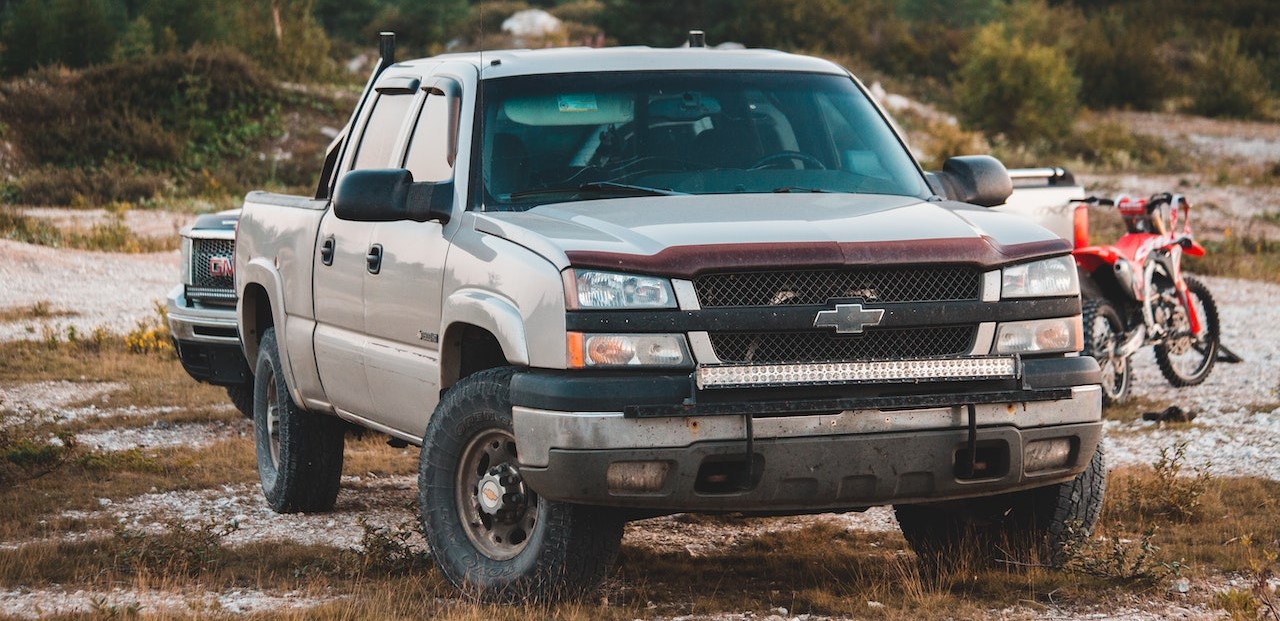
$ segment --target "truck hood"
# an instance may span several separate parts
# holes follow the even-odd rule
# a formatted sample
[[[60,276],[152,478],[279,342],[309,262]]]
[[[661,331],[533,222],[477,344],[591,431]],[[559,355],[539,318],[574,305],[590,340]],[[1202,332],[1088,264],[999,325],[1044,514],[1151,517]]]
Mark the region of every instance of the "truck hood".
[[[571,265],[689,277],[701,271],[774,267],[786,265],[824,266],[897,263],[962,263],[993,267],[1026,259],[1070,252],[1070,245],[1047,230],[1024,219],[961,203],[924,201],[902,196],[806,193],[802,194],[753,194],[644,197],[548,204],[522,212],[476,212],[475,229],[513,241],[542,255],[562,269]]]

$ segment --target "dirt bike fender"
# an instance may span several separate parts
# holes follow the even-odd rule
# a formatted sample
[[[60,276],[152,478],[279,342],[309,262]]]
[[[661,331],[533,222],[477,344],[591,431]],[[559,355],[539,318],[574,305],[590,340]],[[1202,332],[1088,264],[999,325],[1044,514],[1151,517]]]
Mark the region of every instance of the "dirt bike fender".
[[[1088,272],[1092,272],[1105,265],[1113,265],[1121,256],[1114,248],[1107,246],[1087,246],[1089,247],[1079,248],[1073,251],[1073,256],[1078,267],[1082,268]]]

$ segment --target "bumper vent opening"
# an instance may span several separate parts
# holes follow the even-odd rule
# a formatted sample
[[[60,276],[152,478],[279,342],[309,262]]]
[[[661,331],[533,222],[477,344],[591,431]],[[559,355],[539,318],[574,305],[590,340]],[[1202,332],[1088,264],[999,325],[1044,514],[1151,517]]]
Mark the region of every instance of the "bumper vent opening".
[[[758,484],[762,475],[764,462],[763,456],[754,453],[751,471],[754,476],[748,481],[747,477],[748,467],[746,455],[720,455],[707,457],[700,465],[696,476],[694,488],[698,494],[732,494],[754,489]]]
[[[959,480],[999,479],[1007,475],[1010,467],[1009,446],[1005,441],[979,441],[976,446],[973,473],[968,472],[968,464],[970,463],[969,450],[967,446],[961,446],[955,451],[954,468],[954,476]]]

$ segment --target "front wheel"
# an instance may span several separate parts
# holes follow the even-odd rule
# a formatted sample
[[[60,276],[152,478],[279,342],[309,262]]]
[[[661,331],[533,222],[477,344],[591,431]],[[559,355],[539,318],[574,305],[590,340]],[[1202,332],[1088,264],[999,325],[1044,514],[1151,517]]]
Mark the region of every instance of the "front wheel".
[[[1127,399],[1130,387],[1132,373],[1129,358],[1118,353],[1124,341],[1125,330],[1124,325],[1119,315],[1111,304],[1103,300],[1087,300],[1083,308],[1084,354],[1094,357],[1100,366],[1103,406],[1122,403]]]
[[[464,379],[450,389],[429,420],[420,455],[419,480],[420,514],[432,556],[448,580],[466,593],[484,601],[501,602],[539,601],[552,602],[577,598],[596,590],[620,546],[624,521],[610,510],[546,500],[524,484],[520,472],[509,397],[510,380],[516,369],[506,367],[479,372]]]
[[[1089,536],[1101,513],[1107,478],[1103,449],[1099,444],[1085,470],[1070,481],[1045,487],[994,496],[926,505],[895,506],[895,512],[904,537],[920,558],[928,564],[937,564],[962,553],[970,553],[981,562],[992,562],[1012,555],[1017,561],[1019,545],[1040,554],[1040,561],[1059,568],[1066,562],[1073,544]]]
[[[1175,387],[1198,385],[1207,378],[1217,358],[1220,338],[1218,313],[1214,299],[1206,286],[1195,277],[1185,276],[1190,300],[1200,320],[1200,332],[1192,333],[1186,308],[1180,306],[1173,315],[1166,340],[1155,347],[1157,364],[1167,381]]]

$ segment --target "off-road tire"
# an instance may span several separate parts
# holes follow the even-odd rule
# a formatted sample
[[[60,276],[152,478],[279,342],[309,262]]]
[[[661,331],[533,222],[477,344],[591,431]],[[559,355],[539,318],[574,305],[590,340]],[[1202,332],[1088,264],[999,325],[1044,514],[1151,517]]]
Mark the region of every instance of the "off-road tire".
[[[490,434],[509,434],[514,445],[509,386],[515,369],[506,367],[482,371],[467,377],[449,389],[428,422],[420,455],[419,482],[420,515],[432,556],[448,580],[471,597],[488,602],[554,602],[576,599],[595,592],[617,553],[625,521],[618,512],[607,509],[549,501],[528,489],[535,520],[521,547],[511,546],[512,557],[497,561],[470,539],[481,525],[464,523],[458,480],[472,475],[459,472],[474,439]]]
[[[270,507],[278,513],[323,512],[333,508],[339,488],[343,459],[345,428],[339,419],[305,411],[294,402],[287,388],[281,365],[274,328],[263,331],[255,373],[254,410],[255,443],[258,469],[264,495]]]
[[[1215,300],[1206,286],[1196,278],[1184,275],[1184,280],[1193,297],[1200,300],[1204,308],[1204,316],[1200,319],[1206,325],[1208,341],[1208,350],[1205,354],[1205,360],[1197,371],[1189,375],[1181,373],[1172,362],[1169,349],[1164,345],[1156,345],[1155,350],[1157,364],[1162,374],[1170,384],[1176,387],[1183,387],[1197,385],[1203,383],[1212,370],[1218,354],[1220,334],[1219,327],[1219,319]]]
[[[224,387],[229,398],[235,407],[248,419],[253,420],[254,416],[255,391],[252,378],[249,381],[239,384],[228,385]]]
[[[1087,300],[1083,306],[1083,353],[1097,359],[1105,378],[1109,374],[1113,382],[1110,387],[1104,381],[1102,388],[1103,405],[1108,406],[1122,403],[1127,400],[1132,381],[1131,359],[1108,360],[1098,348],[1108,346],[1103,343],[1095,343],[1097,322],[1106,322],[1114,341],[1109,345],[1114,348],[1122,344],[1125,338],[1125,326],[1120,316],[1111,304],[1102,300]],[[1116,364],[1124,365],[1122,371],[1118,373],[1113,369]]]
[[[1103,448],[1100,444],[1086,469],[1071,481],[1045,487],[996,496],[924,505],[895,505],[895,512],[905,539],[926,566],[937,566],[962,554],[982,565],[1006,563],[1023,564],[1028,562],[1059,567],[1066,563],[1078,542],[1087,539],[1098,520],[1102,507],[1107,475]]]

